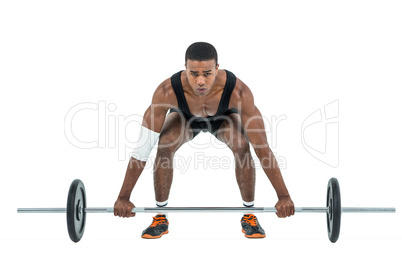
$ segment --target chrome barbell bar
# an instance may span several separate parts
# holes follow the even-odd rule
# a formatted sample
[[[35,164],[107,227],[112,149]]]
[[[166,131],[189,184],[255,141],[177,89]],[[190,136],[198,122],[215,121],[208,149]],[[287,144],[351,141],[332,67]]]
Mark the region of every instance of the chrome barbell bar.
[[[134,213],[165,213],[172,212],[172,213],[183,212],[233,212],[272,213],[276,213],[277,211],[275,207],[252,207],[248,208],[244,207],[136,207],[131,211]],[[396,208],[392,207],[342,207],[342,213],[396,213]],[[66,213],[66,208],[18,208],[17,213]],[[329,207],[296,207],[294,212],[301,213],[329,213]],[[85,213],[114,213],[114,207],[89,207],[85,209]]]

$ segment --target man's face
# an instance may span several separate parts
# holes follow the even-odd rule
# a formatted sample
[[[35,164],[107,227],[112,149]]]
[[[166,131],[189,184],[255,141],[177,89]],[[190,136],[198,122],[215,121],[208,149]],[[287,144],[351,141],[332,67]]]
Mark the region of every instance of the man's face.
[[[218,69],[219,65],[213,60],[203,61],[199,61],[187,60],[186,65],[186,71],[189,83],[194,92],[198,96],[204,96],[208,94],[211,90],[215,82],[216,78],[218,74]]]

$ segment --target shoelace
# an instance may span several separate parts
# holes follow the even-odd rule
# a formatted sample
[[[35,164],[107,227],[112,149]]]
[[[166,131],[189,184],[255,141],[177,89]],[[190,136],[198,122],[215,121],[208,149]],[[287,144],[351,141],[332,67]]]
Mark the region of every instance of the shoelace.
[[[151,227],[154,227],[164,223],[166,223],[166,218],[164,217],[153,217],[153,221],[151,225]]]
[[[257,226],[257,219],[255,215],[249,214],[248,215],[244,215],[243,220],[245,222],[253,226]]]

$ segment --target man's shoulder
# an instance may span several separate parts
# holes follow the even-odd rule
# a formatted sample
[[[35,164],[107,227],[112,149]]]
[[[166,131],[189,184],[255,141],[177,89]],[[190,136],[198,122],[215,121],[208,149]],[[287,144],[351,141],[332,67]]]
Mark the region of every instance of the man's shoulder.
[[[240,79],[236,77],[236,84],[233,90],[232,95],[235,99],[239,100],[243,98],[249,96],[247,95],[252,94],[251,91],[247,85]]]
[[[153,102],[160,103],[158,102],[170,103],[174,103],[176,98],[171,82],[171,77],[170,77],[166,79],[161,83],[159,85],[156,89],[154,93],[153,100]]]
[[[252,111],[254,106],[254,98],[252,93],[250,89],[241,79],[237,78],[236,81],[236,85],[234,89],[233,90],[230,100],[229,107],[238,109],[239,113],[252,113],[247,111]]]
[[[182,70],[173,74],[169,77],[164,80],[159,86],[158,85],[157,91],[158,89],[164,92],[169,92],[173,90],[172,81],[172,79],[177,79],[178,76],[180,80],[181,79],[181,75],[183,71],[184,70]]]

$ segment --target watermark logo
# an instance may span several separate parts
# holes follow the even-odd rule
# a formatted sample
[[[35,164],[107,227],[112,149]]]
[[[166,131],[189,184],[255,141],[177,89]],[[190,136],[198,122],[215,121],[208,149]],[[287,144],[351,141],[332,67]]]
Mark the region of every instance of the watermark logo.
[[[67,141],[72,145],[81,149],[107,148],[112,149],[117,149],[119,160],[125,160],[127,156],[127,150],[133,147],[138,141],[129,139],[129,137],[133,137],[140,138],[130,134],[134,133],[138,133],[142,123],[143,116],[141,115],[134,114],[127,116],[114,114],[118,107],[113,103],[108,104],[104,101],[100,101],[97,103],[82,103],[72,106],[66,114],[64,122],[64,130]],[[96,132],[96,136],[93,136],[90,140],[87,136],[84,138],[80,137],[76,128],[74,128],[74,123],[78,123],[76,118],[83,115],[91,115],[91,118],[97,121],[97,130],[91,132]],[[90,129],[90,127],[85,125],[85,122],[80,122],[84,129]]]
[[[315,111],[306,118],[302,124],[301,131],[301,142],[306,151],[318,160],[332,167],[338,167],[339,163],[339,100],[336,100]]]
[[[135,114],[126,116],[117,113],[117,106],[113,103],[108,103],[104,100],[97,103],[86,102],[77,104],[71,107],[66,114],[64,122],[64,130],[66,139],[72,145],[78,148],[85,149],[116,149],[118,154],[118,161],[126,161],[132,150],[135,146],[139,146],[139,141],[142,140],[139,136],[141,125],[143,125],[143,115]],[[247,122],[242,122],[247,129],[250,125],[250,132],[260,132],[266,135],[271,148],[276,148],[278,143],[278,130],[280,123],[287,119],[286,115],[273,115],[269,118],[264,116],[259,117],[255,116],[250,118]],[[203,138],[198,137],[192,140],[188,143],[194,150],[211,149],[227,149],[228,146],[211,135],[207,139],[202,134]],[[236,137],[233,132],[235,131],[233,122],[228,117],[224,117],[227,124],[230,137]],[[150,113],[153,114],[158,107],[163,106],[167,109],[175,107],[169,105],[160,104],[151,106]],[[253,129],[253,124],[258,120],[262,120],[265,127],[264,129]],[[181,124],[189,126],[190,122],[186,121],[183,114],[181,114]],[[146,127],[152,130],[155,122],[152,119]],[[180,135],[172,143],[179,143],[184,135]],[[199,159],[194,154],[194,161],[198,161]],[[254,148],[259,146],[252,143]],[[286,162],[284,158],[282,156],[282,162]],[[215,159],[210,163],[216,163]],[[231,140],[232,145],[236,142]],[[224,131],[223,128],[218,131]],[[208,127],[212,127],[209,123]],[[266,144],[260,147],[267,146]]]
[[[135,146],[138,146],[140,129],[143,124],[143,115],[135,114],[126,116],[117,114],[117,106],[113,103],[107,104],[105,100],[94,103],[87,102],[77,104],[70,108],[65,117],[64,127],[66,140],[75,147],[84,149],[105,148],[117,150],[118,161],[126,161]],[[313,112],[303,121],[301,129],[301,142],[306,151],[318,160],[332,167],[337,167],[339,163],[339,101],[336,100]],[[264,116],[254,116],[242,124],[248,132],[260,132],[267,137],[268,143],[271,149],[277,148],[279,139],[277,133],[281,123],[287,120],[287,115],[273,115],[269,118]],[[196,167],[202,168],[201,162],[211,167],[234,168],[228,164],[228,159],[217,159],[217,157],[208,159],[206,155],[196,153],[201,149],[227,149],[227,145],[217,139],[212,134],[209,139],[197,137],[188,143],[194,150],[192,160]],[[237,137],[231,132],[236,131],[234,122],[225,118],[229,136]],[[186,171],[189,164],[189,159],[181,158],[177,165]],[[275,155],[281,168],[286,168],[286,157]],[[252,128],[258,120],[263,120],[264,129]],[[257,160],[257,166],[263,168],[267,165]],[[251,143],[253,148],[268,146]],[[182,124],[189,124],[181,113]],[[152,129],[155,122],[150,121],[147,128]],[[152,114],[157,107],[151,107]],[[81,135],[87,132],[91,134]],[[273,161],[268,159],[268,163]],[[233,139],[232,143],[237,142]],[[173,107],[164,107],[168,109]],[[182,139],[182,136],[176,138]]]

